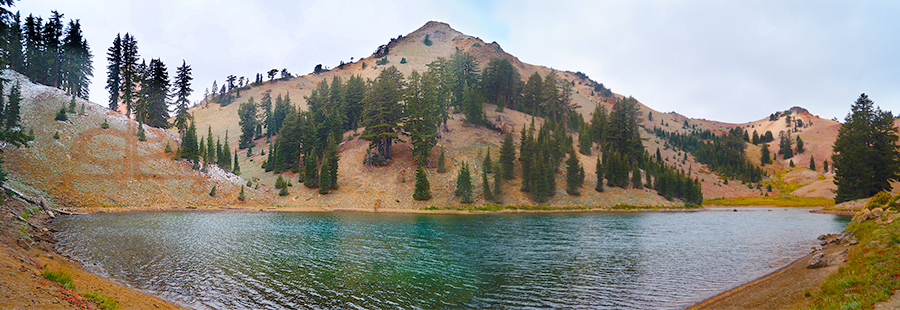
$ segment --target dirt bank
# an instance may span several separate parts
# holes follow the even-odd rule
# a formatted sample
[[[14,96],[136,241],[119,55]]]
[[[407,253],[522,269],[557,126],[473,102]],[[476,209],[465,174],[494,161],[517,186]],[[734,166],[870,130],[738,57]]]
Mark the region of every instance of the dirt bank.
[[[687,308],[691,310],[710,309],[791,309],[802,308],[808,304],[806,293],[816,290],[827,277],[839,269],[846,262],[849,243],[845,242],[838,244],[832,243],[825,246],[820,250],[809,254],[765,276],[719,294]],[[825,259],[830,263],[825,267],[812,269],[806,268],[811,258],[820,252],[825,253]]]
[[[115,301],[120,309],[183,309],[183,308],[150,295],[129,288],[91,273],[78,263],[62,256],[53,251],[53,239],[47,225],[52,219],[47,212],[40,208],[19,199],[0,194],[0,199],[4,200],[0,207],[0,272],[0,308],[7,309],[100,309],[100,303],[93,298],[86,297],[81,294],[96,294]],[[71,277],[72,288],[67,288],[59,283],[47,279],[44,275],[45,271],[60,272]]]

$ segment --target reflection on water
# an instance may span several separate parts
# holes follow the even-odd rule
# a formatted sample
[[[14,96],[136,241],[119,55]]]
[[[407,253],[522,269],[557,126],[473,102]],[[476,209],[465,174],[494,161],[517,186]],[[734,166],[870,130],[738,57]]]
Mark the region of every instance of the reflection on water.
[[[98,214],[63,217],[55,222],[60,250],[113,279],[188,306],[201,309],[263,308],[268,309],[321,308],[544,308],[573,307],[604,308],[681,308],[760,276],[808,253],[818,234],[841,232],[849,218],[830,215],[810,214],[808,210],[751,208],[728,212],[465,215],[427,215],[346,213],[198,212]]]

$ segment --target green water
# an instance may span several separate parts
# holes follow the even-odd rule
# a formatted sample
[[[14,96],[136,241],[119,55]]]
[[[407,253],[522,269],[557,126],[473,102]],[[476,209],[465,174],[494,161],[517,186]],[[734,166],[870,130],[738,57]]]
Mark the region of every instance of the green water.
[[[55,222],[60,251],[80,261],[98,273],[123,283],[195,309],[391,308],[546,308],[679,309],[772,271],[808,253],[819,234],[841,232],[849,219],[831,215],[809,214],[808,210],[754,209],[735,212],[465,215],[428,215],[344,213],[207,212],[96,214],[65,217]]]

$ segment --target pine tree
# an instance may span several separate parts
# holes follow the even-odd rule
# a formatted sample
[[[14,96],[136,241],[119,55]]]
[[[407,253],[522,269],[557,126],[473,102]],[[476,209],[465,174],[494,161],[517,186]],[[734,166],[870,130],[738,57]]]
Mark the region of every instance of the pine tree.
[[[77,106],[75,99],[75,96],[73,95],[70,100],[67,112],[71,114],[75,114],[75,110]]]
[[[222,148],[222,155],[219,159],[219,166],[227,171],[232,171],[233,169],[232,158],[230,148],[228,141],[229,137],[228,136],[228,132],[226,129],[225,141]]]
[[[144,127],[143,129],[143,124],[139,123],[138,124],[138,129],[137,133],[138,141],[146,141],[146,137]]]
[[[305,174],[304,185],[308,188],[319,188],[319,176],[317,164],[317,159],[315,155],[310,154],[303,156],[304,164],[304,176]]]
[[[338,189],[337,182],[337,178],[339,159],[337,144],[333,138],[334,137],[329,137],[328,146],[325,155],[323,159],[323,164],[327,162],[327,170],[323,167],[320,174],[326,174],[329,176],[327,178],[328,182],[326,183],[320,182],[320,187],[326,187],[334,190]]]
[[[121,83],[120,88],[122,92],[122,99],[126,106],[126,115],[130,117],[135,108],[135,90],[137,86],[138,78],[138,68],[137,59],[139,58],[136,39],[127,32],[121,43],[122,52],[121,71]]]
[[[490,148],[488,148],[483,161],[483,171],[487,173],[491,173],[493,172],[492,163],[490,157]]]
[[[761,154],[761,165],[765,165],[771,163],[771,157],[770,152],[768,147],[768,143],[764,143],[762,147]]]
[[[539,203],[547,202],[550,190],[550,185],[548,184],[547,171],[552,171],[550,167],[544,167],[550,165],[542,160],[536,158],[532,159],[532,163],[530,173],[530,179],[532,180],[531,191],[532,200]]]
[[[900,171],[900,152],[897,145],[898,137],[898,131],[894,124],[894,117],[890,111],[883,111],[872,102],[866,95],[862,94],[853,105],[838,133],[838,137],[833,145],[832,168],[835,172],[835,183],[837,187],[835,202],[840,203],[845,201],[874,196],[876,193],[893,188],[889,182],[898,180]]]
[[[795,166],[794,162],[792,161],[794,160],[790,160],[789,165],[789,167],[794,168]]]
[[[441,148],[441,152],[438,161],[437,168],[437,172],[439,173],[443,173],[447,171],[446,166],[444,152],[443,148]]]
[[[585,155],[591,156],[592,139],[590,136],[590,132],[588,126],[583,126],[578,138],[579,144],[579,152]]]
[[[175,113],[174,126],[178,129],[180,133],[183,133],[191,116],[188,111],[190,102],[188,98],[192,94],[191,83],[192,78],[191,74],[192,68],[183,60],[183,64],[176,69],[176,74],[173,86],[176,99],[175,100]]]
[[[598,192],[603,192],[604,190],[603,181],[604,175],[605,177],[604,167],[601,162],[599,155],[597,158],[596,167],[596,171],[597,183],[595,189]]]
[[[181,157],[195,162],[199,161],[199,151],[196,132],[196,128],[195,124],[192,120],[189,126],[182,139],[182,142],[180,147]]]
[[[17,127],[21,118],[20,113],[20,109],[21,95],[19,82],[17,81],[12,87],[10,93],[8,97],[8,104],[5,108],[5,126],[7,131],[15,127]]]
[[[364,100],[365,108],[363,115],[363,125],[367,127],[360,138],[371,142],[370,148],[375,150],[374,155],[381,158],[373,162],[387,161],[392,158],[391,145],[394,140],[399,140],[399,131],[402,118],[402,107],[400,103],[403,98],[403,90],[404,83],[402,74],[396,67],[392,66],[383,70],[372,84],[371,88]]]
[[[245,195],[244,186],[242,185],[241,189],[237,198],[238,198],[238,200],[242,202],[245,201]]]
[[[258,122],[257,117],[257,106],[252,96],[250,97],[247,102],[241,103],[238,110],[239,124],[241,128],[241,132],[239,145],[239,149],[244,149],[249,148],[255,145],[254,138]]]
[[[487,172],[483,170],[482,173],[482,190],[485,201],[493,201],[494,197],[488,180],[487,173]]]
[[[800,136],[798,135],[796,139],[796,152],[797,154],[801,154],[804,153],[804,143]]]
[[[216,186],[213,186],[210,191],[209,193],[209,197],[210,196],[214,197],[216,194]]]
[[[566,162],[567,169],[566,170],[566,175],[567,183],[566,192],[571,195],[576,196],[580,196],[580,188],[583,184],[584,176],[584,171],[573,149],[571,149],[569,153],[569,158]]]
[[[814,156],[810,156],[810,158],[809,169],[815,171],[816,169],[815,163]]]
[[[503,178],[507,180],[513,179],[514,175],[514,164],[516,157],[516,153],[514,144],[513,139],[511,134],[506,134],[502,145],[500,151],[500,166]]]
[[[824,160],[823,163],[823,170],[824,172],[828,172],[829,170],[829,164],[828,160]]]
[[[471,178],[469,170],[468,164],[464,164],[460,170],[457,177],[455,194],[457,197],[461,197],[461,203],[470,203],[474,202],[472,195],[472,189]]]
[[[422,166],[418,164],[416,171],[416,176],[415,191],[413,195],[413,198],[418,201],[429,200],[433,197],[430,188],[430,184],[427,178],[427,176]]]
[[[235,151],[233,161],[233,168],[232,173],[236,175],[241,175],[240,167],[239,164],[238,160],[237,151]]]
[[[210,164],[215,163],[217,158],[216,159],[217,153],[216,155],[215,145],[213,141],[213,136],[211,130],[211,124],[208,127],[208,134],[206,140],[206,151],[204,161]]]
[[[641,189],[643,186],[643,182],[642,182],[640,170],[636,164],[633,168],[632,175],[632,184],[634,189]]]

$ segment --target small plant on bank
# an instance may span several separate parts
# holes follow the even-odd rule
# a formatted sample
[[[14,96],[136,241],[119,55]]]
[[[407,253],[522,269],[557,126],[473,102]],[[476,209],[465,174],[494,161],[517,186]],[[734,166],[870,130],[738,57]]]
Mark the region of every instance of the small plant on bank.
[[[60,137],[60,135],[58,131],[54,133],[53,138],[58,140]]]
[[[44,277],[52,281],[54,281],[62,285],[68,289],[74,289],[75,287],[72,281],[72,277],[60,269],[56,270],[51,270],[45,269],[43,272]]]
[[[213,197],[216,196],[216,186],[213,186],[209,193],[209,196]]]
[[[146,136],[145,132],[141,123],[138,123],[138,129],[137,136],[139,141],[146,141]]]
[[[103,129],[108,129],[110,126],[108,122],[106,121],[108,120],[104,120],[104,122],[102,123],[100,127]]]
[[[56,114],[55,116],[55,120],[58,121],[68,121],[68,117],[65,108],[60,108]]]
[[[99,305],[100,309],[116,310],[120,309],[118,304],[116,300],[112,298],[106,296],[101,293],[93,292],[89,292],[87,293],[81,293],[81,295],[92,299],[96,301]]]

